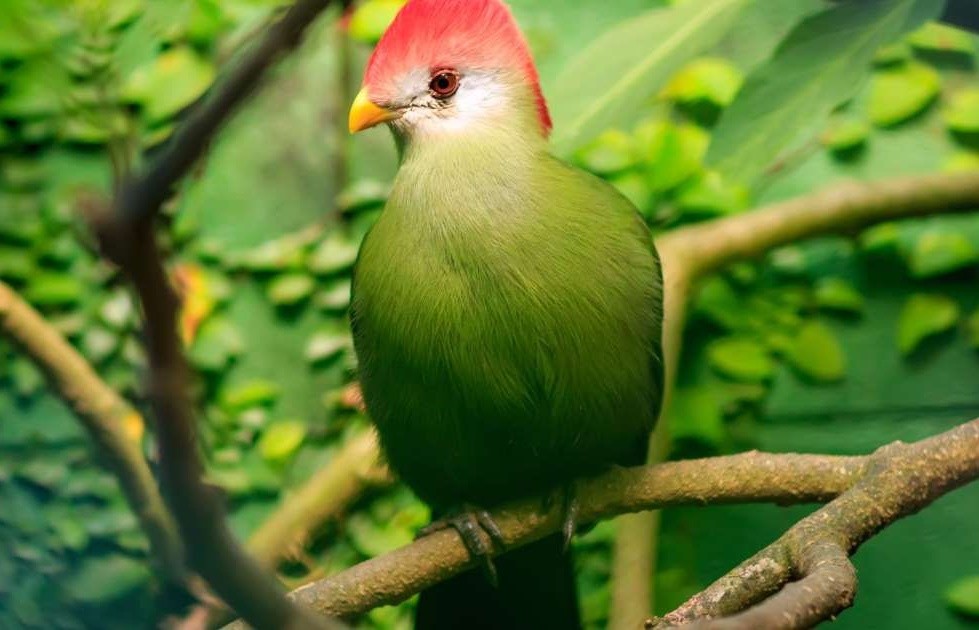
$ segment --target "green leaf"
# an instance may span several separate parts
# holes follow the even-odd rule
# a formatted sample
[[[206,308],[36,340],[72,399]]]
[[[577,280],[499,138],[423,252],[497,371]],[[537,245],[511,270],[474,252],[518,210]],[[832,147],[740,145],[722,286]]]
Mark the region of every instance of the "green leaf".
[[[975,153],[970,151],[960,151],[953,154],[946,159],[942,166],[942,170],[948,172],[962,172],[979,170],[979,153]]]
[[[316,275],[329,275],[349,270],[355,263],[359,250],[359,244],[339,233],[335,232],[320,242],[316,248],[310,255],[307,261],[307,268]]]
[[[830,329],[820,322],[812,321],[802,326],[789,347],[786,357],[791,365],[802,375],[815,381],[829,383],[839,381],[844,377],[846,368],[846,359],[839,341]]]
[[[878,71],[873,78],[868,107],[869,118],[874,124],[883,127],[889,127],[903,122],[924,110],[937,98],[941,87],[941,79],[937,71],[926,65],[918,63],[910,63],[905,65]]]
[[[969,134],[979,133],[979,88],[967,88],[954,94],[945,108],[943,113],[946,124],[951,131]]]
[[[641,173],[634,171],[629,171],[610,178],[609,182],[641,212],[646,216],[649,212],[652,199],[652,191],[647,178]]]
[[[742,186],[729,184],[717,173],[712,171],[701,174],[680,188],[675,198],[675,202],[680,211],[685,215],[704,216],[718,216],[737,213],[747,208],[749,203],[749,192]]]
[[[685,66],[671,79],[662,92],[663,97],[676,102],[686,104],[705,101],[720,107],[728,106],[742,85],[743,78],[739,69],[726,59],[710,57],[693,60]]]
[[[574,161],[584,168],[600,175],[610,175],[622,172],[632,167],[635,163],[636,158],[632,138],[624,132],[617,130],[607,130],[576,153]]]
[[[335,313],[343,312],[349,307],[351,294],[351,281],[348,279],[344,279],[333,284],[329,287],[320,291],[314,296],[314,300],[316,307],[324,311]]]
[[[278,306],[290,306],[298,304],[310,297],[315,289],[315,282],[312,277],[304,274],[287,274],[276,278],[268,285],[267,295],[271,302]]]
[[[207,371],[218,372],[226,368],[229,362],[238,357],[244,352],[245,345],[240,330],[228,319],[220,316],[207,319],[202,325],[190,348],[189,355],[192,363],[197,367]]]
[[[104,302],[99,310],[99,314],[102,320],[111,327],[116,330],[125,330],[133,323],[135,315],[135,308],[130,294],[124,290],[118,290],[110,294],[109,298]]]
[[[267,380],[255,379],[224,390],[220,397],[221,408],[230,413],[256,407],[270,407],[279,397],[281,389],[276,383]]]
[[[704,316],[723,328],[730,331],[745,329],[748,316],[744,302],[728,281],[721,276],[715,275],[706,280],[698,292],[695,302],[695,312]]]
[[[876,53],[874,57],[874,64],[881,66],[892,65],[909,61],[912,55],[912,50],[909,44],[903,40],[882,46]]]
[[[16,119],[36,119],[59,114],[64,110],[63,96],[71,91],[70,79],[62,67],[47,60],[32,60],[24,64],[9,78],[3,95],[0,99],[0,116]]]
[[[411,543],[414,539],[415,533],[414,528],[405,525],[411,524],[397,513],[394,518],[387,521],[378,521],[365,514],[355,514],[347,521],[347,530],[353,544],[361,553],[369,557],[374,557],[384,554]]]
[[[382,206],[388,197],[391,185],[371,179],[358,179],[339,193],[337,200],[337,205],[344,214],[355,214],[362,211]]]
[[[714,341],[708,346],[707,355],[710,366],[719,373],[732,379],[751,382],[763,381],[771,378],[774,372],[774,364],[765,346],[752,340],[734,337],[730,337]]]
[[[979,310],[976,310],[968,319],[966,323],[966,333],[968,342],[972,348],[979,349]]]
[[[936,22],[929,22],[908,36],[907,41],[914,47],[918,49],[928,51],[951,52],[971,56],[976,50],[973,36],[966,31],[944,24]]]
[[[130,77],[124,89],[124,97],[128,100],[142,105],[145,117],[151,122],[162,122],[194,102],[204,94],[214,79],[216,72],[211,62],[199,55],[190,46],[177,46],[160,54],[150,65],[137,69]]]
[[[974,264],[979,260],[979,251],[965,235],[957,232],[947,232],[931,231],[923,234],[918,238],[910,254],[909,264],[912,275],[918,278],[928,278],[952,272]]]
[[[282,463],[288,460],[300,447],[306,436],[306,424],[300,421],[280,421],[269,425],[265,430],[259,440],[258,447],[263,459],[271,463]]]
[[[896,224],[889,222],[877,225],[869,228],[860,235],[859,240],[861,248],[868,253],[880,254],[897,250],[900,245],[900,230]]]
[[[586,46],[566,64],[549,91],[555,130],[553,144],[558,155],[567,155],[588,142],[606,129],[626,123],[636,115],[637,105],[657,93],[675,69],[715,44],[727,31],[746,3],[742,0],[699,0],[670,8],[656,9],[617,24]]]
[[[356,8],[351,18],[348,26],[350,36],[360,41],[368,43],[376,43],[393,20],[404,4],[406,0],[368,0]]]
[[[253,272],[278,272],[298,268],[303,264],[304,256],[303,245],[294,239],[282,238],[266,242],[247,252],[243,255],[240,262],[242,267]]]
[[[726,435],[722,410],[713,387],[703,386],[681,387],[676,390],[670,412],[671,420],[671,435],[673,439],[680,440],[684,439],[695,440],[716,448],[722,444]]]
[[[68,577],[63,586],[68,596],[76,601],[89,604],[98,604],[116,599],[148,583],[151,577],[151,573],[145,561],[136,560],[127,556],[115,554],[107,556],[85,558],[76,571]]]
[[[58,486],[64,481],[68,474],[68,467],[63,463],[56,460],[38,458],[31,461],[20,467],[17,471],[17,476],[29,481],[39,486],[50,490],[54,490]]]
[[[28,251],[22,248],[11,247],[7,247],[0,245],[0,277],[7,281],[15,280],[22,281],[28,280],[35,271],[33,261]]]
[[[944,594],[945,601],[949,608],[958,613],[970,617],[979,618],[979,575],[962,578],[947,588]]]
[[[100,363],[111,356],[115,352],[119,345],[119,338],[117,333],[97,326],[87,328],[83,334],[81,341],[81,345],[83,352],[88,359],[95,363]]]
[[[308,342],[304,353],[306,360],[313,364],[317,364],[325,362],[338,356],[352,344],[349,335],[346,331],[333,331],[321,331],[316,333]]]
[[[731,180],[751,184],[786,150],[803,140],[822,125],[825,118],[835,107],[857,93],[863,82],[876,51],[907,28],[917,26],[913,22],[920,13],[919,3],[912,0],[874,0],[842,3],[801,22],[782,43],[770,61],[750,74],[740,92],[718,120],[707,156],[707,163]]]
[[[653,120],[638,124],[634,134],[638,152],[651,187],[654,192],[665,192],[680,185],[695,175],[701,168],[701,163],[709,141],[707,134],[697,126],[689,124],[675,125],[667,121]]]
[[[921,342],[930,337],[953,328],[961,315],[958,305],[948,297],[932,294],[914,294],[907,301],[902,309],[898,323],[897,340],[898,346],[903,355],[909,355],[917,349]]]
[[[830,277],[819,280],[814,291],[814,297],[817,305],[823,309],[858,314],[864,310],[864,298],[850,283],[843,279]]]
[[[838,117],[833,119],[820,137],[820,142],[829,149],[835,152],[844,152],[852,150],[865,144],[870,131],[869,126],[863,121],[848,117]]]
[[[87,288],[78,277],[66,274],[41,273],[35,276],[25,292],[25,299],[33,305],[41,307],[54,307],[71,306],[77,304],[87,292]]]

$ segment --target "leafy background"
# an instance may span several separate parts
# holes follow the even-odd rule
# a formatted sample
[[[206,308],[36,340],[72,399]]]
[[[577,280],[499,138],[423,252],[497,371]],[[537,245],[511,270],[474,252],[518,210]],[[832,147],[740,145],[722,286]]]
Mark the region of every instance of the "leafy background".
[[[512,1],[532,45],[555,114],[554,150],[611,181],[637,203],[654,231],[731,214],[847,180],[979,167],[979,37],[930,23],[941,2],[882,0],[867,3],[619,0]],[[382,130],[347,138],[344,114],[370,47],[400,4],[397,0],[363,0],[348,17],[333,12],[318,23],[297,55],[283,63],[261,94],[231,123],[201,168],[169,206],[163,232],[186,303],[180,324],[198,377],[195,386],[203,419],[201,434],[212,478],[227,491],[233,526],[243,538],[256,529],[285,494],[330,460],[345,437],[367,426],[344,394],[356,371],[345,317],[351,268],[360,240],[381,207],[397,163],[392,141]],[[979,220],[968,216],[881,225],[852,240],[831,238],[784,248],[757,262],[737,264],[703,283],[696,294],[671,421],[676,458],[753,449],[861,454],[891,440],[924,438],[977,415]],[[143,361],[132,300],[114,270],[99,261],[77,210],[89,195],[111,191],[114,174],[163,144],[184,111],[205,94],[222,67],[234,61],[283,5],[275,0],[85,0],[77,2],[5,0],[0,12],[0,275],[46,315],[114,386],[139,405]],[[79,427],[30,362],[0,338],[0,628],[142,627],[186,602],[161,588],[146,566],[147,540]],[[839,618],[843,627],[971,627],[979,613],[979,487],[963,489],[870,542],[856,557],[862,585],[856,607]],[[726,507],[667,511],[661,537],[656,607],[667,610],[780,534],[810,508]],[[343,522],[331,524],[280,568],[289,584],[322,575],[406,543],[429,515],[407,490],[397,487],[366,495]],[[612,524],[603,523],[577,541],[582,603],[590,626],[602,627],[607,608]],[[408,628],[410,604],[373,611],[359,622],[365,627]],[[151,452],[151,435],[132,425],[126,429]]]

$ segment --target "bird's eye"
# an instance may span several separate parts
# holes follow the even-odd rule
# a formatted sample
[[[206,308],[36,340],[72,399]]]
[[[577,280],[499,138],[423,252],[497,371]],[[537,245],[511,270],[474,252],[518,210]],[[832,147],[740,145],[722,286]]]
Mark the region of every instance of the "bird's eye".
[[[433,96],[440,99],[448,98],[455,94],[459,86],[459,76],[456,72],[444,70],[436,73],[432,78],[429,85],[430,91]]]

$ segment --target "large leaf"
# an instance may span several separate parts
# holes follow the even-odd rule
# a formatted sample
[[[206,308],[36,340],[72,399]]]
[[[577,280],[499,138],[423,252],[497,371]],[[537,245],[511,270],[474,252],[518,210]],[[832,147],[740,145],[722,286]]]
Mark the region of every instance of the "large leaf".
[[[866,78],[875,52],[883,45],[938,10],[940,3],[934,0],[870,0],[862,2],[848,2],[808,18],[792,31],[770,60],[749,76],[742,90],[718,121],[706,161],[730,178],[748,183],[754,182],[781,153],[822,126],[825,117],[838,105],[855,94]]]
[[[963,615],[974,618],[979,618],[979,575],[964,578],[954,583],[947,589],[944,596],[947,604],[952,610]]]
[[[897,340],[899,348],[904,355],[910,355],[925,339],[948,330],[954,327],[960,316],[959,306],[951,299],[943,295],[925,294],[914,294],[908,300],[902,310],[898,326]]]
[[[639,113],[640,104],[658,91],[673,72],[691,58],[713,46],[727,31],[745,4],[746,0],[702,0],[667,9],[657,9],[618,24],[600,36],[569,61],[557,78],[550,95],[555,128],[553,143],[557,153],[566,155],[595,137],[608,127],[630,122],[630,116]]]

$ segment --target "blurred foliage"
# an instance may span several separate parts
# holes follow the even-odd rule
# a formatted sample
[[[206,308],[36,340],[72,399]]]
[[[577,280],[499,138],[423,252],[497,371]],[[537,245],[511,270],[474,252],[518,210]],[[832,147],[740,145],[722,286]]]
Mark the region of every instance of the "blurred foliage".
[[[654,231],[733,214],[845,180],[979,167],[979,93],[977,37],[930,22],[941,3],[927,0],[881,0],[870,3],[622,0],[618,2],[513,0],[512,5],[532,44],[556,118],[555,149],[613,183],[636,204]],[[272,512],[278,499],[328,462],[345,436],[366,424],[341,393],[356,371],[346,316],[351,270],[360,240],[382,206],[397,162],[392,141],[381,131],[346,139],[343,113],[357,85],[343,83],[344,65],[358,72],[401,0],[363,0],[342,21],[334,12],[317,25],[299,52],[277,69],[263,92],[234,119],[167,211],[160,235],[171,255],[173,280],[185,299],[180,328],[198,377],[194,385],[202,415],[201,438],[211,478],[227,491],[234,530],[246,537]],[[113,269],[100,262],[78,213],[89,196],[108,193],[118,172],[144,163],[225,66],[248,48],[284,3],[277,0],[6,0],[0,7],[0,274],[51,320],[114,386],[141,407],[140,378],[145,365],[133,301]],[[979,309],[974,290],[979,261],[979,220],[961,216],[878,226],[854,241],[830,239],[785,247],[762,260],[737,264],[698,286],[672,418],[675,457],[724,453],[755,447],[860,452],[891,439],[895,429],[879,429],[851,442],[784,439],[780,426],[809,437],[833,403],[840,416],[861,405],[955,405],[974,412]],[[158,585],[146,564],[147,542],[84,435],[30,362],[0,340],[0,627],[134,627],[187,602]],[[429,512],[404,488],[365,497],[344,522],[330,525],[280,568],[290,584],[341,568],[407,543]],[[658,608],[669,608],[710,580],[705,557],[723,570],[743,557],[708,552],[703,530],[715,518],[678,511],[665,522]],[[606,618],[613,524],[603,522],[575,541],[584,614],[593,628]],[[947,576],[924,608],[978,616],[974,571]],[[411,602],[365,615],[364,627],[408,628]],[[864,596],[842,623],[856,627],[894,602]]]

